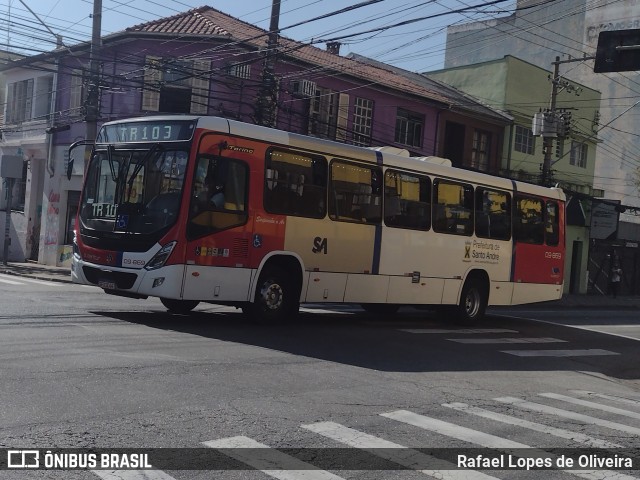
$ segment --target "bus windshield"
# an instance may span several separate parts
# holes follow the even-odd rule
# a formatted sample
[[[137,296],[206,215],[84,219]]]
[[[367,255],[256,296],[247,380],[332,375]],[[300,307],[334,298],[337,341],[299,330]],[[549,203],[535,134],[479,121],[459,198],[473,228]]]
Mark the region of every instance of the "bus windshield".
[[[86,174],[86,184],[80,208],[80,219],[84,227],[98,231],[117,231],[138,234],[147,234],[157,232],[174,223],[178,214],[188,156],[188,150],[158,143],[146,149],[117,149],[112,145],[96,152],[89,165]]]

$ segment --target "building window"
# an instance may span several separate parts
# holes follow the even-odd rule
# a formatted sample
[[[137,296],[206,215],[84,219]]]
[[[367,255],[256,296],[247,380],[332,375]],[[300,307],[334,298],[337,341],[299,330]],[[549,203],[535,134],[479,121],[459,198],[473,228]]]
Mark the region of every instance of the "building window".
[[[572,141],[571,145],[570,160],[570,164],[582,168],[586,168],[587,160],[587,144],[578,142]]]
[[[79,69],[75,69],[71,71],[70,88],[70,102],[69,107],[73,114],[80,114],[86,98],[86,90],[84,87],[84,78],[83,71]]]
[[[488,169],[490,149],[491,137],[490,133],[479,130],[475,130],[473,133],[473,139],[471,155],[471,167],[481,171],[487,171]]]
[[[515,142],[514,147],[516,151],[521,152],[527,154],[534,154],[535,142],[535,138],[531,129],[517,125],[516,124],[515,135]]]
[[[395,132],[395,142],[405,145],[415,147],[421,147],[422,143],[422,136],[424,119],[421,115],[399,108],[397,112]]]
[[[247,63],[239,63],[241,64],[236,64],[228,66],[228,74],[231,76],[244,79],[250,79],[251,65]]]
[[[147,56],[145,60],[144,73],[144,86],[142,100],[142,111],[149,111],[171,113],[188,113],[200,115],[208,113],[210,65],[210,61],[206,60],[180,61],[164,61],[159,57]]]
[[[336,139],[338,104],[339,97],[338,93],[326,88],[317,87],[315,93],[310,102],[310,111],[308,129],[308,135],[316,137],[334,140]]]
[[[364,146],[366,147],[371,145],[372,121],[373,104],[372,100],[356,97],[354,106],[353,129],[353,144],[359,146]]]
[[[5,118],[6,124],[13,124],[23,122],[32,119],[32,107],[34,84],[34,79],[29,79],[9,84],[7,88],[7,100]]]

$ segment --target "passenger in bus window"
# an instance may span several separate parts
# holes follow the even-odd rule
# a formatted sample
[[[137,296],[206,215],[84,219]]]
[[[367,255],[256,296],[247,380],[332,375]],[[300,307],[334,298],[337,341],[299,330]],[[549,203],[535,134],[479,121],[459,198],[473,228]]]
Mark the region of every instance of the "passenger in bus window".
[[[213,178],[208,176],[205,179],[205,197],[208,201],[210,205],[218,209],[223,209],[225,201],[224,192],[224,186],[221,181],[217,181]]]

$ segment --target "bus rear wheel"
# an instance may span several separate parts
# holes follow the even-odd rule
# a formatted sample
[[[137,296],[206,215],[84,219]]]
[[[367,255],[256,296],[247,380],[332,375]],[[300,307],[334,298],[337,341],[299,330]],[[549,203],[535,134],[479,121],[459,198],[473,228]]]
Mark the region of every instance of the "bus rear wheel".
[[[160,298],[161,303],[166,307],[169,312],[176,313],[185,314],[191,312],[199,303],[199,301],[191,300],[181,300],[164,298]]]
[[[243,308],[243,311],[254,320],[263,323],[279,323],[294,317],[298,311],[299,305],[299,300],[296,296],[295,292],[294,283],[285,270],[275,266],[265,268],[258,279],[254,301]]]
[[[463,325],[470,325],[479,322],[484,316],[488,301],[488,293],[484,282],[476,278],[470,278],[465,282],[459,303],[455,310],[455,317],[457,322]]]

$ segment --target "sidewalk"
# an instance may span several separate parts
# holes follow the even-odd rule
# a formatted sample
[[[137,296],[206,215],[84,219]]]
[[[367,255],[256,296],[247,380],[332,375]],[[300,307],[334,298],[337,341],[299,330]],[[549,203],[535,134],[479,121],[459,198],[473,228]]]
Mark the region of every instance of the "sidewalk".
[[[8,262],[7,266],[0,262],[0,274],[5,274],[50,281],[66,282],[71,283],[71,274],[70,267],[58,267],[28,262],[22,263],[12,262]]]
[[[534,304],[522,305],[521,308],[541,308],[558,309],[563,307],[572,308],[611,308],[640,311],[640,297],[636,296],[619,296],[615,299],[610,296],[598,295],[587,295],[571,294],[564,296],[560,301],[546,302]],[[67,282],[71,282],[70,268],[64,267],[57,267],[28,262],[24,263],[8,262],[8,266],[0,263],[0,274],[5,274],[50,281]]]

